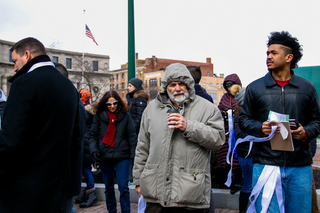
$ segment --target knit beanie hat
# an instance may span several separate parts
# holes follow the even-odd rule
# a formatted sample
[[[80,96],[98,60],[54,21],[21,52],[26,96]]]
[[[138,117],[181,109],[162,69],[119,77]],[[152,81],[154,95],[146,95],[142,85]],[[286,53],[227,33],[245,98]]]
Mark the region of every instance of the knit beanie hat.
[[[83,103],[84,105],[88,103],[90,103],[91,93],[86,89],[82,89],[79,91],[80,95],[80,99]]]
[[[133,78],[128,82],[131,84],[136,88],[136,91],[143,90],[142,83],[143,83],[141,79],[137,78]]]

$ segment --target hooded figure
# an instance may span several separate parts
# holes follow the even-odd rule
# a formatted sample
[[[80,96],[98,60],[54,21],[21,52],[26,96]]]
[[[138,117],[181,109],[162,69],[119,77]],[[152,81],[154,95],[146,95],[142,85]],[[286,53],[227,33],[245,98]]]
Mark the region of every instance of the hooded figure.
[[[146,210],[153,208],[175,207],[186,208],[204,209],[209,207],[211,186],[210,169],[210,150],[218,150],[224,142],[224,132],[222,116],[217,107],[203,98],[195,95],[194,86],[194,80],[185,65],[178,63],[168,65],[162,80],[163,88],[154,100],[150,102],[143,114],[142,118],[133,171],[134,183],[137,192],[142,194],[147,204]],[[178,109],[180,113],[174,113],[167,117],[167,111],[174,108]],[[181,101],[178,105],[176,99],[169,96],[169,91],[171,96],[177,95]],[[181,92],[175,93],[180,87],[183,92],[184,98],[181,99]],[[175,85],[174,93],[171,85]]]
[[[231,74],[226,77],[223,84],[224,88],[227,92],[222,97],[218,106],[224,118],[225,130],[226,133],[229,132],[228,118],[225,109],[231,109],[235,110],[238,103],[235,98],[236,94],[242,85],[240,80],[237,74]],[[219,151],[218,160],[218,167],[220,175],[220,181],[224,183],[227,178],[227,174],[229,170],[229,166],[226,161],[226,158],[229,148],[228,142],[230,133],[225,136],[225,142]],[[233,176],[231,188],[230,193],[234,194],[241,189],[241,181],[242,173],[240,165],[237,158],[233,157],[233,166],[232,168],[233,172]],[[239,89],[234,93],[232,88],[236,86]]]
[[[222,111],[229,108],[234,109],[237,105],[238,104],[233,95],[231,95],[230,91],[227,89],[230,88],[233,84],[237,84],[241,86],[242,88],[242,85],[240,79],[237,74],[229,74],[225,79],[223,85],[224,88],[227,92],[222,97],[218,106],[218,108]]]
[[[134,78],[129,81],[129,85],[128,88],[129,92],[126,96],[129,108],[129,112],[134,122],[137,135],[138,135],[141,121],[142,114],[147,105],[147,101],[149,100],[149,96],[146,91],[143,90],[142,84],[142,80],[141,80],[137,78]]]

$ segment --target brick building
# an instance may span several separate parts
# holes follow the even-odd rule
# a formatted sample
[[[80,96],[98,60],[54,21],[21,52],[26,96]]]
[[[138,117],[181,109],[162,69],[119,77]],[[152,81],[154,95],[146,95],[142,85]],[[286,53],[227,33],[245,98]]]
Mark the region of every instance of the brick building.
[[[214,67],[211,62],[211,58],[206,58],[206,62],[196,62],[179,60],[169,59],[164,59],[153,56],[144,60],[138,59],[138,54],[136,54],[136,71],[135,76],[143,81],[143,86],[145,90],[149,93],[150,99],[154,99],[160,90],[162,89],[161,80],[163,77],[165,70],[167,66],[173,63],[181,63],[187,66],[201,66],[202,78],[199,84],[213,97],[214,102],[217,106],[223,94],[224,90],[222,85],[224,80],[223,74],[217,76],[214,72]],[[123,99],[128,91],[126,90],[128,83],[128,64],[122,64],[121,69],[109,71],[109,73],[113,75],[110,80],[110,88],[116,90]]]

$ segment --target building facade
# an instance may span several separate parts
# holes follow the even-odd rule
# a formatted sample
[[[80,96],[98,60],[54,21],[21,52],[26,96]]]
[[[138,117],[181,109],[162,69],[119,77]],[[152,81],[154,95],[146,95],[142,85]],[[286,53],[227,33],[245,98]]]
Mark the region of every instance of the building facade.
[[[109,83],[110,83],[109,64],[110,59],[108,55],[102,55],[86,53],[75,52],[56,49],[46,48],[47,54],[53,62],[59,63],[63,65],[67,68],[69,74],[69,78],[78,90],[82,88],[86,88],[91,92],[92,96],[92,100],[94,101],[101,97],[106,91],[110,90]],[[10,84],[8,80],[15,74],[14,69],[14,64],[12,61],[10,49],[15,43],[8,41],[0,40],[0,87],[7,96],[10,89]]]
[[[222,96],[225,91],[222,86],[224,79],[224,75],[217,76],[214,72],[214,67],[211,62],[211,58],[207,58],[205,62],[195,62],[178,60],[170,59],[163,59],[153,56],[144,60],[138,59],[138,54],[136,54],[136,71],[135,76],[143,81],[143,86],[145,90],[149,93],[150,99],[154,99],[160,90],[162,90],[162,85],[161,80],[163,77],[165,70],[167,66],[173,63],[181,63],[187,66],[200,66],[202,74],[202,78],[200,84],[214,100],[214,104],[217,106]],[[109,73],[113,75],[110,80],[110,88],[116,90],[123,99],[128,91],[126,90],[128,83],[128,64],[122,64],[121,69],[109,71]]]

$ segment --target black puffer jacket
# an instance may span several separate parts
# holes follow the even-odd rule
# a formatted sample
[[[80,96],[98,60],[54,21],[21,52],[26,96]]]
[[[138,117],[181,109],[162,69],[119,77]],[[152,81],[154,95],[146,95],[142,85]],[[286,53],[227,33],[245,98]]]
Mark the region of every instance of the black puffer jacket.
[[[264,77],[253,82],[247,87],[244,102],[240,116],[240,128],[247,133],[259,137],[260,130],[264,121],[268,120],[268,115],[270,111],[276,112],[289,115],[289,118],[293,118],[303,126],[307,134],[307,141],[293,140],[294,148],[294,152],[272,150],[269,142],[264,142],[254,143],[252,154],[254,163],[283,166],[301,166],[310,165],[312,162],[312,158],[310,152],[310,141],[318,136],[320,129],[320,109],[318,97],[315,87],[311,82],[298,76],[291,70],[292,77],[288,83],[282,88],[273,78],[269,71]]]
[[[105,134],[108,128],[109,123],[109,119],[105,110],[101,112],[94,115],[93,121],[89,135],[90,135],[90,150],[91,154],[97,151],[100,155],[100,158],[104,161],[111,159],[125,159],[134,158],[136,145],[137,145],[137,137],[133,121],[129,113],[119,112],[117,118],[115,138],[115,147],[106,147],[102,142]]]
[[[141,119],[143,112],[145,109],[147,105],[147,102],[149,98],[149,95],[143,90],[138,90],[140,91],[135,90],[132,92],[127,94],[126,96],[129,108],[129,111],[132,118],[133,119],[137,135],[138,135],[140,127]]]

